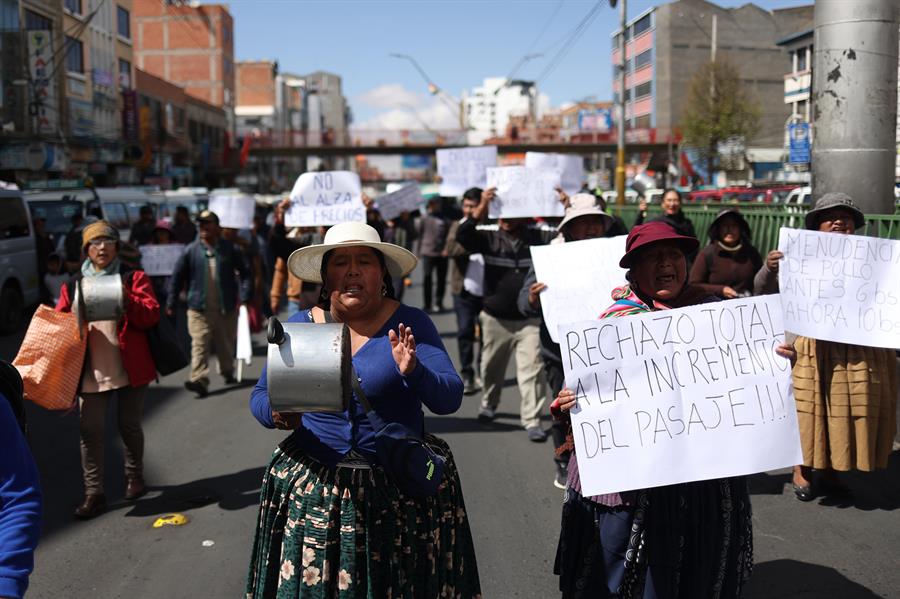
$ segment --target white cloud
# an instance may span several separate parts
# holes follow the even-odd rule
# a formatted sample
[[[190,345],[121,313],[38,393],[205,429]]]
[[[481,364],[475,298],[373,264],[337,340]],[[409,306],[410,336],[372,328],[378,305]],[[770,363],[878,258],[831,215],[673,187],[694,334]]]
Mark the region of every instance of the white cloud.
[[[384,109],[368,119],[353,124],[352,129],[361,131],[390,130],[422,130],[429,129],[436,130],[459,129],[459,113],[451,99],[415,93],[398,84],[385,84],[372,89],[358,97],[355,102],[371,107]]]
[[[405,88],[402,84],[393,83],[395,84],[384,84],[367,91],[356,98],[354,102],[370,107],[384,109],[393,108],[403,104],[418,107],[425,103],[423,96]]]

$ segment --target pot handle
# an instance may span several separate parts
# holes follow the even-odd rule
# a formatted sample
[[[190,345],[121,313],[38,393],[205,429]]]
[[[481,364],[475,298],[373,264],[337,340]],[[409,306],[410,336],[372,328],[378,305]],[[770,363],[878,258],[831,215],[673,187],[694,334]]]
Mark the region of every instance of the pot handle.
[[[273,316],[269,319],[267,327],[267,337],[268,343],[272,344],[281,345],[285,340],[285,334],[283,326],[277,318]]]

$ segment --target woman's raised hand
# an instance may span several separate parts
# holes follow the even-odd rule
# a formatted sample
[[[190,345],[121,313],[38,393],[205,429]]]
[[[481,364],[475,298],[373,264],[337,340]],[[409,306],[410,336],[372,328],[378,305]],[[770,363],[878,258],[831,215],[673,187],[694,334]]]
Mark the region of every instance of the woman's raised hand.
[[[778,250],[773,250],[768,253],[766,260],[766,265],[771,272],[777,273],[779,269],[779,261],[785,256],[782,252]]]
[[[401,374],[406,375],[410,374],[415,368],[417,364],[416,349],[416,342],[411,328],[400,322],[397,331],[390,330],[388,335],[392,350],[393,357]]]
[[[563,412],[567,412],[577,405],[577,403],[575,391],[564,387],[557,396],[556,400],[559,407]]]

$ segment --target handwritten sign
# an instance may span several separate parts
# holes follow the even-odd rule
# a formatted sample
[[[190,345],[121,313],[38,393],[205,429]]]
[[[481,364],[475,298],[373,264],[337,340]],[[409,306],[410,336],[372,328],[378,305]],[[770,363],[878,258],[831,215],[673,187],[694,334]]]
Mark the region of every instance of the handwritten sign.
[[[525,166],[531,168],[559,170],[561,178],[561,186],[567,194],[572,195],[580,191],[585,180],[584,169],[584,159],[579,155],[560,154],[554,153],[526,152],[525,161]]]
[[[390,220],[396,218],[404,211],[412,211],[418,209],[423,200],[418,184],[413,183],[405,186],[397,190],[378,197],[376,201],[379,211],[385,220]]]
[[[218,216],[220,226],[225,228],[246,229],[251,227],[255,210],[255,200],[249,195],[236,193],[212,194],[209,199],[209,210],[213,212]]]
[[[518,166],[487,168],[487,187],[497,187],[497,196],[489,206],[489,218],[517,218],[541,216],[563,216],[564,208],[555,189],[560,185],[560,175],[559,171],[536,169]]]
[[[182,254],[185,246],[181,244],[167,244],[165,245],[144,245],[140,247],[141,257],[141,264],[145,273],[149,276],[169,276],[173,274],[176,261]]]
[[[366,210],[362,202],[359,175],[348,171],[331,171],[329,172],[309,172],[301,174],[296,182],[290,195],[291,205],[285,216],[285,222],[287,227],[331,225],[343,222],[366,222]]]
[[[444,196],[460,196],[471,187],[486,188],[486,169],[497,165],[497,146],[483,146],[452,149],[440,149],[436,151],[438,173],[441,178],[439,193]]]
[[[900,349],[900,241],[853,235],[781,228],[778,248],[786,255],[779,266],[779,287],[787,330],[807,337],[866,346]]]
[[[802,463],[789,361],[775,354],[774,349],[784,340],[780,301],[774,295],[691,306],[687,308],[561,325],[559,331],[567,387],[576,391],[578,404],[571,414],[575,448],[584,496],[761,472]]]
[[[558,343],[557,332],[558,325],[587,320],[595,319],[611,304],[610,293],[613,289],[626,283],[625,270],[617,265],[624,254],[626,235],[612,237],[530,247],[537,280],[548,286],[540,295],[543,317],[552,339]]]

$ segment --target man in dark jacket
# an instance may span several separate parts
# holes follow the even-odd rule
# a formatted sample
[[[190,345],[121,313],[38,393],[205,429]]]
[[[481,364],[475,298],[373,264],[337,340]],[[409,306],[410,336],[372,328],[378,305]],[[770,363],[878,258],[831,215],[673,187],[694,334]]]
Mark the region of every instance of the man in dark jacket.
[[[446,282],[448,261],[444,252],[448,230],[448,225],[447,221],[440,212],[440,198],[433,198],[428,201],[426,214],[420,218],[416,254],[421,258],[424,272],[423,288],[424,294],[424,308],[426,312],[431,311],[433,305],[436,312],[442,312]],[[433,296],[433,282],[432,275],[436,270],[436,289]]]
[[[532,441],[541,442],[546,440],[547,435],[540,425],[540,413],[546,397],[546,389],[540,356],[539,319],[525,317],[517,308],[518,295],[528,271],[532,266],[530,246],[547,244],[558,233],[554,230],[542,230],[532,227],[529,219],[499,219],[498,230],[478,229],[477,224],[486,214],[496,191],[492,188],[483,192],[479,205],[458,225],[457,240],[468,252],[482,254],[485,262],[483,304],[481,318],[481,327],[483,344],[481,364],[484,388],[479,417],[482,422],[491,422],[495,417],[509,356],[515,354],[518,386],[521,397],[520,421]]]
[[[215,347],[220,371],[227,385],[236,381],[233,376],[236,346],[237,314],[240,304],[250,301],[251,279],[248,267],[239,249],[233,244],[221,238],[218,216],[211,211],[203,211],[198,217],[199,239],[187,246],[175,265],[168,292],[166,314],[174,317],[175,301],[186,286],[188,307],[187,314],[188,328],[192,341],[190,378],[184,386],[202,397],[207,394],[209,383],[208,359],[211,345]]]
[[[153,236],[156,225],[153,208],[149,205],[145,205],[140,207],[139,216],[139,220],[135,222],[130,231],[129,244],[136,246],[141,246],[153,243]]]
[[[475,361],[476,327],[478,316],[482,308],[482,297],[476,289],[466,289],[466,279],[475,277],[469,273],[470,254],[456,239],[461,220],[451,223],[444,252],[450,260],[450,283],[457,323],[457,337],[460,362],[460,372],[463,378],[465,395],[474,394],[478,390],[474,367]],[[466,191],[462,199],[463,220],[469,218],[480,202],[482,189],[474,187]],[[478,283],[482,282],[483,277],[478,277]]]

